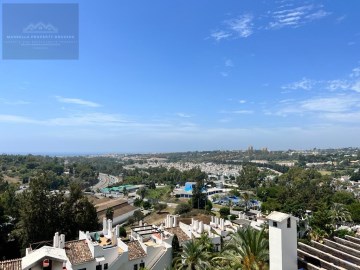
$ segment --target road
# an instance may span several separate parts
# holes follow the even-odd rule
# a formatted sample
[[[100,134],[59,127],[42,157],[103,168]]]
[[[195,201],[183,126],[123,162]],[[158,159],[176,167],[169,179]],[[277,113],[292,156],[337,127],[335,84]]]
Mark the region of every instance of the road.
[[[99,173],[99,178],[98,176],[99,182],[95,185],[93,186],[93,190],[96,191],[97,189],[101,189],[113,184],[120,182],[118,178],[115,176],[102,173]]]

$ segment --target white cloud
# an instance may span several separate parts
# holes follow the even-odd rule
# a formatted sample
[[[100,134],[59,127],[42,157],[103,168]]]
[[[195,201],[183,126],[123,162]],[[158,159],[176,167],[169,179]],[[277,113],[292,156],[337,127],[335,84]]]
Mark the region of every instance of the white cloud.
[[[27,124],[36,124],[39,122],[33,119],[21,116],[15,115],[4,114],[0,114],[0,122],[6,123],[10,123]]]
[[[233,114],[252,114],[255,112],[251,110],[235,110],[237,111],[232,111]]]
[[[357,92],[360,92],[360,80],[358,81],[357,81],[351,86],[351,90],[353,90]]]
[[[347,16],[345,15],[343,15],[341,16],[337,18],[336,17],[336,22],[339,23],[340,23],[345,19],[346,19]]]
[[[250,14],[244,14],[236,18],[226,21],[226,23],[230,29],[236,33],[238,37],[244,38],[249,37],[252,33],[253,35],[253,25],[252,20],[253,22],[253,16]]]
[[[227,59],[225,62],[225,67],[234,67],[233,61],[231,59]]]
[[[306,111],[310,111],[335,112],[342,112],[347,111],[352,109],[358,105],[360,100],[359,97],[350,96],[344,95],[338,95],[334,97],[316,98],[303,101],[300,104],[300,108]]]
[[[246,103],[246,100],[239,100],[239,103],[242,104]]]
[[[16,115],[10,115],[4,114],[0,115],[0,122],[13,123],[25,123],[42,125],[51,126],[112,126],[116,126],[133,123],[118,115],[114,114],[96,113],[90,113],[86,114],[81,114],[71,115],[63,117],[52,118],[46,119],[37,119]]]
[[[178,113],[176,114],[178,117],[185,118],[190,118],[193,117],[189,114],[183,113]]]
[[[360,77],[360,67],[357,67],[353,69],[350,75],[351,79],[352,78]]]
[[[217,41],[219,41],[223,39],[226,39],[232,36],[232,34],[228,32],[221,30],[216,31],[212,32],[210,36],[216,40]]]
[[[360,111],[357,111],[357,112],[333,113],[328,113],[323,115],[323,117],[329,120],[340,122],[351,123],[358,123],[360,120]]]
[[[310,22],[316,20],[323,18],[331,14],[331,13],[326,11],[322,9],[322,6],[306,5],[301,6],[283,9],[278,10],[273,12],[269,11],[271,19],[266,29],[277,29],[285,27],[290,27],[295,28]]]
[[[229,123],[233,120],[230,118],[221,118],[223,119],[219,119],[218,122],[221,123]]]
[[[67,98],[59,96],[54,97],[58,100],[58,102],[70,104],[74,104],[79,105],[90,107],[100,107],[101,105],[97,103],[90,101],[85,100],[77,98]]]
[[[304,78],[299,81],[288,84],[281,87],[283,89],[290,89],[295,90],[299,89],[306,90],[311,90],[316,82],[312,80],[305,78]]]
[[[345,90],[349,88],[350,86],[349,82],[346,80],[342,80],[336,79],[338,80],[332,80],[327,82],[327,86],[326,88],[332,91],[339,90]]]
[[[5,99],[0,99],[0,103],[6,105],[26,105],[31,103],[27,101],[19,100],[12,101]]]
[[[224,77],[228,77],[229,75],[229,73],[227,72],[220,72],[220,75]]]
[[[229,20],[225,20],[223,23],[224,27],[223,26],[224,29],[213,31],[211,32],[210,37],[216,40],[217,41],[224,39],[235,38],[233,39],[240,38],[244,38],[248,37],[253,34],[253,16],[250,14],[243,14],[235,18]]]

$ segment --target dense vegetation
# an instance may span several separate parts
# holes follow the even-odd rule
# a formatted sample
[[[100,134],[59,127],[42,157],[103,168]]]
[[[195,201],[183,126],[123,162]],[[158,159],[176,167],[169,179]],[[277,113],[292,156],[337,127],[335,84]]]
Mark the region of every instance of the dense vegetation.
[[[195,208],[204,209],[209,213],[213,207],[202,192],[205,184],[213,186],[213,181],[204,182],[207,178],[207,174],[201,171],[200,167],[182,171],[174,168],[155,167],[131,168],[126,165],[147,163],[147,155],[139,156],[129,156],[125,159],[106,157],[62,157],[7,155],[0,155],[0,257],[4,256],[9,257],[9,252],[22,248],[33,242],[51,239],[55,231],[66,234],[67,239],[75,239],[79,229],[92,230],[97,227],[96,213],[93,207],[82,194],[81,190],[87,189],[97,183],[99,172],[120,176],[125,184],[144,184],[145,188],[139,190],[140,199],[136,200],[135,204],[146,209],[153,208],[160,213],[167,206],[158,202],[169,200],[173,188],[188,181],[196,182],[193,197],[188,203],[180,203],[176,209],[178,214],[186,214]],[[345,149],[341,151],[329,150],[319,154],[301,154],[292,152],[244,151],[218,151],[160,154],[154,157],[175,161],[207,162],[242,165],[243,169],[235,180],[240,188],[234,188],[230,193],[248,201],[254,196],[262,202],[262,211],[266,213],[275,210],[291,213],[301,219],[300,226],[304,231],[303,236],[313,238],[337,234],[336,229],[342,225],[360,223],[360,201],[346,184],[334,179],[347,174],[353,182],[360,180],[358,160],[360,156],[358,151],[353,149]],[[299,166],[291,168],[275,163],[279,160],[294,162]],[[141,212],[136,212],[133,222],[143,219]],[[267,163],[262,164],[251,162],[255,159],[265,159]],[[225,217],[229,215],[228,208],[224,208],[221,214]],[[328,170],[326,174],[320,173],[319,169]],[[106,215],[112,215],[111,208]],[[155,186],[163,183],[163,188]],[[14,252],[11,256],[18,256]]]

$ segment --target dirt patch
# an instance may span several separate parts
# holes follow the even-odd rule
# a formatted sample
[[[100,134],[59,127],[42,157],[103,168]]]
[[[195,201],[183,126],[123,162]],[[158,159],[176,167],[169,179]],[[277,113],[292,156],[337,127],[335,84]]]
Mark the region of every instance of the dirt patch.
[[[168,214],[172,214],[174,212],[174,208],[170,207],[168,207],[160,213],[154,212],[144,218],[144,222],[148,223],[149,224],[159,225],[164,222],[165,219]]]
[[[20,179],[17,177],[10,177],[6,175],[4,175],[4,181],[8,182],[9,183],[18,184],[16,183],[21,183]]]

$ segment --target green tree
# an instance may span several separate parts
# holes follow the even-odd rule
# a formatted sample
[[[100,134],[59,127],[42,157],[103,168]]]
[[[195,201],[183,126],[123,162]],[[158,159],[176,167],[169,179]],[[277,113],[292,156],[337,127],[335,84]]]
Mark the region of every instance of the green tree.
[[[139,198],[135,198],[134,202],[134,206],[139,207],[142,205],[143,201]]]
[[[139,194],[141,199],[142,201],[144,199],[147,192],[147,191],[145,187],[143,187],[141,188],[137,191],[138,196]]]
[[[136,222],[137,221],[141,221],[144,217],[144,215],[141,210],[136,210],[133,215],[133,216]]]
[[[267,237],[264,230],[260,231],[255,230],[250,227],[238,231],[230,236],[231,237],[229,241],[225,246],[222,255],[215,259],[215,261],[226,262],[230,265],[230,269],[258,270],[268,269],[269,250]]]
[[[332,221],[335,225],[337,229],[338,225],[342,225],[344,222],[348,221],[352,221],[350,212],[349,212],[345,206],[345,205],[338,203],[334,203],[330,211]]]
[[[174,236],[172,240],[172,252],[173,258],[177,257],[181,249],[180,250],[180,246],[178,238],[176,234],[174,234]]]
[[[124,197],[128,197],[129,192],[128,191],[126,187],[123,188],[123,193]]]
[[[113,220],[114,211],[112,207],[108,208],[107,207],[106,213],[105,215],[107,220],[109,219]]]
[[[257,167],[253,165],[245,165],[240,172],[239,176],[237,178],[237,182],[240,189],[252,189],[256,188],[259,184],[259,171]]]
[[[348,208],[348,209],[354,222],[356,223],[360,223],[360,202],[355,202],[350,205],[346,207]]]
[[[230,208],[228,207],[224,207],[220,208],[219,212],[221,217],[224,218],[226,218],[229,214],[230,216]]]
[[[214,249],[214,245],[209,237],[207,233],[203,233],[199,236],[201,237],[197,239],[198,244],[200,244],[205,251],[208,252],[213,252]]]
[[[332,215],[331,211],[325,206],[322,206],[319,210],[314,213],[310,220],[310,225],[313,231],[316,232],[322,233],[322,231],[325,233],[329,235],[331,234],[333,230]]]
[[[177,205],[175,209],[175,212],[173,213],[178,214],[180,215],[188,212],[191,211],[192,208],[191,207],[188,203],[181,203]]]
[[[181,252],[181,256],[175,259],[175,268],[179,270],[195,270],[210,269],[209,256],[210,255],[203,247],[200,243],[195,240],[188,241],[190,242],[185,243],[183,247],[183,251]]]
[[[249,203],[252,197],[252,195],[248,192],[243,192],[241,195],[241,197],[244,202],[245,207],[245,211],[248,211],[249,207]]]
[[[356,201],[353,193],[345,191],[338,191],[333,195],[332,200],[334,203],[338,203],[346,205],[349,205],[355,202]]]
[[[126,238],[127,234],[126,229],[122,226],[120,226],[119,231],[119,236],[125,238]]]
[[[166,209],[167,208],[167,204],[165,203],[158,203],[154,205],[154,209],[158,212],[156,213],[160,213],[161,211]]]
[[[144,209],[150,209],[152,205],[149,201],[143,201],[142,205]]]
[[[203,192],[204,184],[203,186],[203,181],[204,180],[200,179],[199,180],[198,179],[194,188],[193,187],[191,202],[192,200],[192,207],[196,209],[204,209],[206,204],[207,198],[207,197],[206,193]]]

